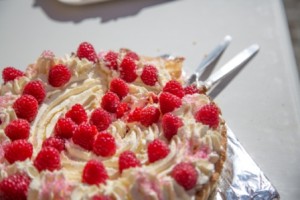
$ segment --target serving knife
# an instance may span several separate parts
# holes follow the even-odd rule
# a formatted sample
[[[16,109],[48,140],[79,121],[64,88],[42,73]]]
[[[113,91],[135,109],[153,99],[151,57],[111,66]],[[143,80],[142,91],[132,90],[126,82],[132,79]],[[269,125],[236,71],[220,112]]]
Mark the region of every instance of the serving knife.
[[[204,72],[204,70],[213,64],[222,54],[226,49],[230,43],[232,39],[233,38],[229,35],[228,35],[226,36],[225,36],[221,43],[216,46],[203,60],[199,65],[193,74],[187,79],[186,85],[189,85],[199,80],[200,75]]]
[[[245,64],[249,61],[256,55],[260,48],[258,44],[253,44],[238,54],[224,65],[217,71],[212,74],[208,79],[203,82],[199,81],[196,82],[197,86],[204,87],[205,90],[209,90],[217,83],[221,80],[226,77],[231,73],[239,68]]]

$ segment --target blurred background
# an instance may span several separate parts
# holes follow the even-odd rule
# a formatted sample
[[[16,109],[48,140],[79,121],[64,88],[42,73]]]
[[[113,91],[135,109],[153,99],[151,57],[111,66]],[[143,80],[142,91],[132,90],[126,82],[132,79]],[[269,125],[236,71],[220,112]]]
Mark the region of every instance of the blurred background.
[[[285,8],[289,26],[291,38],[295,54],[297,64],[298,68],[299,76],[300,74],[300,1],[298,0],[283,0]]]

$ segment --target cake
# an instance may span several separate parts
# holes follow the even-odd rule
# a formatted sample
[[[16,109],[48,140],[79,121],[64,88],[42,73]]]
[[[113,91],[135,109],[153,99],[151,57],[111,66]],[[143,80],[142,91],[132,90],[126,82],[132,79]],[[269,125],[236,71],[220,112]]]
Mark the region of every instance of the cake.
[[[0,93],[0,199],[89,199],[98,200],[140,199],[158,200],[181,199],[206,200],[214,189],[219,179],[226,156],[226,127],[219,108],[205,92],[194,85],[186,86],[182,74],[183,57],[171,59],[143,56],[127,49],[116,51],[104,51],[97,54],[93,46],[87,42],[82,42],[74,53],[59,58],[48,50],[43,52],[34,63],[28,66],[25,73],[13,67],[5,67],[2,72],[3,82]]]

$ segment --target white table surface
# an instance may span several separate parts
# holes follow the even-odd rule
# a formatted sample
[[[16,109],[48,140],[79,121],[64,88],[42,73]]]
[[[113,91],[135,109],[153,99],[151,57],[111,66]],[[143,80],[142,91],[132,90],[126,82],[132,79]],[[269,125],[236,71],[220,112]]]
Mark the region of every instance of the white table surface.
[[[290,42],[284,11],[280,0],[253,0],[249,1],[239,0],[181,0],[176,1],[158,0],[120,0],[80,7],[69,6],[61,4],[54,0],[0,0],[0,68],[10,65],[23,69],[30,63],[34,62],[44,49],[50,49],[57,55],[62,56],[75,50],[81,41],[90,41],[98,51],[109,49],[117,50],[121,47],[127,47],[141,54],[154,56],[164,53],[186,56],[185,68],[188,73],[192,72],[205,54],[211,50],[226,34],[232,35],[233,41],[220,61],[218,67],[242,49],[253,43],[258,43],[261,47],[259,54],[230,82],[216,98],[216,102],[222,107],[224,117],[245,148],[265,173],[278,190],[283,200],[300,199],[300,161],[299,157],[300,153],[300,119],[299,80]]]

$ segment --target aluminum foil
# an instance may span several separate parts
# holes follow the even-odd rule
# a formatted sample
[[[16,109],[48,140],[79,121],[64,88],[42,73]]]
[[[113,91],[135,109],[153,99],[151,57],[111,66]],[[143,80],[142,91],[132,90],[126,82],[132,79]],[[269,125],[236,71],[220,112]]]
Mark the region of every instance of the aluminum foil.
[[[227,125],[228,132],[227,147],[227,158],[222,172],[220,181],[216,189],[214,194],[212,194],[210,200],[275,200],[280,199],[280,195],[272,184],[260,169],[241,145],[234,134]]]

